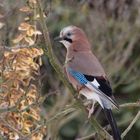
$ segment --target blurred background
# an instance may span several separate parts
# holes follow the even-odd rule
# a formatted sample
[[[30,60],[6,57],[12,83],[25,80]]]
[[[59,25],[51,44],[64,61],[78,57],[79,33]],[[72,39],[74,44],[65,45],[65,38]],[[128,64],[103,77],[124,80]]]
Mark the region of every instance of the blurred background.
[[[66,26],[71,25],[75,25],[83,29],[86,33],[92,45],[93,52],[101,62],[110,80],[114,94],[119,104],[138,102],[140,98],[140,27],[140,0],[64,0],[42,0],[42,4],[45,12],[50,11],[46,19],[46,23],[48,27],[52,41],[54,53],[62,65],[64,64],[66,51],[62,45],[53,41],[53,38],[59,35],[60,30]],[[48,95],[42,106],[42,113],[46,115],[49,118],[56,115],[59,112],[66,111],[66,114],[62,114],[49,124],[47,128],[48,130],[46,139],[52,138],[52,140],[58,139],[59,140],[95,140],[92,136],[95,131],[88,121],[86,116],[78,108],[74,110],[75,101],[66,87],[62,84],[54,70],[51,66],[46,56],[42,56],[43,64],[41,68],[41,74],[40,78],[42,95]],[[12,46],[12,39],[16,36],[18,31],[17,28],[20,22],[24,20],[25,16],[23,13],[19,12],[19,8],[24,5],[27,1],[11,0],[0,0],[0,44],[8,46]],[[118,111],[114,110],[115,117],[121,132],[123,132],[128,126],[139,110],[138,106],[137,107],[122,108]],[[140,139],[140,120],[138,120],[129,132],[124,139],[127,140],[136,140]],[[96,111],[94,114],[98,121],[103,127],[107,125],[107,122],[101,109],[97,105]],[[43,45],[43,37],[39,39],[39,43]],[[38,23],[39,29],[41,25]]]

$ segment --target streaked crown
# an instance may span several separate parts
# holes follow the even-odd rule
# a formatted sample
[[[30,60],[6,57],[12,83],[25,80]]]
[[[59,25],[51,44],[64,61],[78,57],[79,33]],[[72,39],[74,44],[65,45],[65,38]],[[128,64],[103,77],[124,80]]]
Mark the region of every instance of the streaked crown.
[[[68,26],[62,29],[59,36],[57,40],[63,44],[67,49],[71,47],[75,47],[76,50],[76,46],[78,50],[87,48],[91,48],[88,46],[90,46],[87,38],[85,34],[82,29],[79,28],[75,26],[71,25],[72,26]]]

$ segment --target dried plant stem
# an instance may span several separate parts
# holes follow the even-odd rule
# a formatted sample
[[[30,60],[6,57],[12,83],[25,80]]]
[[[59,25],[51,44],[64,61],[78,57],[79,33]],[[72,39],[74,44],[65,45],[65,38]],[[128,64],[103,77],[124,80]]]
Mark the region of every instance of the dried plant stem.
[[[126,135],[131,129],[135,123],[140,117],[140,110],[135,117],[129,125],[126,130],[122,133],[121,137],[124,138]]]
[[[37,132],[42,128],[45,126],[46,126],[53,121],[61,116],[63,116],[76,110],[72,108],[68,108],[67,110],[63,110],[63,111],[57,113],[49,119],[45,121],[39,126],[34,130],[33,129],[32,134],[27,135],[23,138],[26,139],[27,139],[31,137],[31,135],[32,135]]]
[[[20,137],[24,137],[24,135],[10,124],[2,118],[0,116],[0,121],[4,123],[4,125],[10,129],[11,130],[17,133]]]
[[[47,26],[46,25],[43,15],[43,10],[41,5],[41,1],[39,0],[37,0],[38,8],[40,16],[40,21],[42,28],[44,38],[45,42],[45,46],[42,46],[45,54],[46,54],[49,59],[52,66],[58,75],[60,79],[67,88],[68,86],[68,88],[77,101],[78,106],[84,111],[82,112],[86,112],[86,110],[82,103],[83,102],[79,99],[77,99],[77,95],[75,90],[74,89],[71,85],[71,83],[70,85],[67,79],[66,79],[61,67],[60,67],[59,63],[56,58],[54,54],[53,54],[51,41],[50,38]],[[111,140],[111,138],[112,138],[108,132],[104,130],[96,120],[92,117],[90,120],[90,122],[94,127],[97,132],[100,132],[98,133],[101,138],[102,139]]]
[[[27,99],[26,95],[28,92],[30,88],[31,82],[30,82],[28,87],[25,92],[25,94],[18,99],[14,106],[7,107],[3,108],[0,108],[0,114],[5,112],[9,112],[18,111],[17,107],[18,107],[21,102],[22,101]],[[30,105],[29,104],[29,106],[30,106]],[[27,105],[27,107],[28,107],[28,106]]]
[[[93,133],[89,135],[81,138],[77,138],[76,140],[86,140],[96,135],[94,134],[96,133]]]

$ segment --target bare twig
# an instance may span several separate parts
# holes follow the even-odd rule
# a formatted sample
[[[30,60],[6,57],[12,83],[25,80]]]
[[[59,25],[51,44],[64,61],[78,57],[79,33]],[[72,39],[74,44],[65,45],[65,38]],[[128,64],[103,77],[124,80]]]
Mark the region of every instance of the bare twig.
[[[68,108],[67,110],[62,110],[64,111],[59,112],[46,121],[41,125],[39,126],[34,130],[33,130],[31,134],[27,135],[25,135],[27,136],[23,138],[26,139],[27,139],[31,137],[31,135],[32,135],[37,132],[42,128],[46,126],[51,122],[58,118],[59,117],[63,115],[65,115],[74,111],[76,110],[72,108]]]
[[[119,85],[125,81],[130,74],[132,70],[136,67],[136,64],[137,66],[140,61],[140,59],[138,57],[129,68],[123,75],[123,77],[112,87],[115,88],[119,86],[117,85]]]
[[[5,127],[6,126],[11,130],[17,133],[19,136],[24,137],[24,135],[10,124],[2,118],[0,116],[0,121],[4,123]]]
[[[24,48],[34,48],[34,46],[30,46],[30,47],[26,45],[17,45],[13,47],[7,46],[0,46],[0,51],[10,51]]]
[[[135,102],[137,103],[126,103],[119,106],[120,108],[133,107],[140,107],[140,102]]]
[[[0,108],[0,113],[9,112],[17,111],[17,109],[18,105],[22,102],[21,101],[27,98],[26,96],[22,96],[22,97],[18,99],[18,100],[14,106],[4,108]]]
[[[77,140],[86,140],[90,138],[94,138],[96,136],[96,132],[94,132],[86,136],[75,139]],[[131,122],[132,122],[133,118],[132,117],[127,120],[127,118],[125,121],[121,122],[118,123],[118,126],[122,126],[127,124]],[[111,129],[110,125],[108,125],[103,128],[108,131],[111,130]]]
[[[96,133],[93,133],[89,135],[84,137],[78,138],[75,140],[86,140],[94,136],[95,136]]]
[[[131,129],[135,123],[140,117],[140,110],[135,117],[129,125],[126,130],[122,133],[121,137],[124,138],[126,135]]]

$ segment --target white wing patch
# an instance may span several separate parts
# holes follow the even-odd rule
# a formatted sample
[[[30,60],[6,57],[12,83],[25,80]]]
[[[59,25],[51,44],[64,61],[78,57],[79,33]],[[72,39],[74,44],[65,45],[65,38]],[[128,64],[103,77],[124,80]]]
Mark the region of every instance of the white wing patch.
[[[99,88],[100,85],[94,77],[94,80],[93,81],[86,84],[85,84],[89,89],[94,90],[95,90],[93,86],[93,85],[98,88]]]
[[[105,107],[109,109],[112,108],[113,104],[111,101],[112,101],[112,99],[106,95],[101,93],[99,92],[101,91],[99,91],[93,87],[96,86],[94,87],[99,88],[100,85],[96,79],[95,78],[93,82],[89,82],[86,84],[84,85],[90,90],[88,91],[80,93],[83,95],[89,100],[91,99],[92,100],[96,100],[101,106],[103,109]]]
[[[94,79],[93,82],[90,82],[98,88],[100,85],[94,77]]]
[[[110,97],[104,93],[103,93],[101,89],[100,91],[100,85],[96,79],[95,79],[91,82],[87,80],[85,76],[81,73],[76,71],[73,71],[71,68],[69,71],[76,80],[78,80],[79,83],[86,86],[85,87],[85,88],[81,90],[81,93],[80,94],[84,95],[86,98],[94,101],[95,99],[103,108],[107,108],[109,109],[113,107],[111,106],[116,106],[114,107],[118,108],[118,106],[114,100]]]

